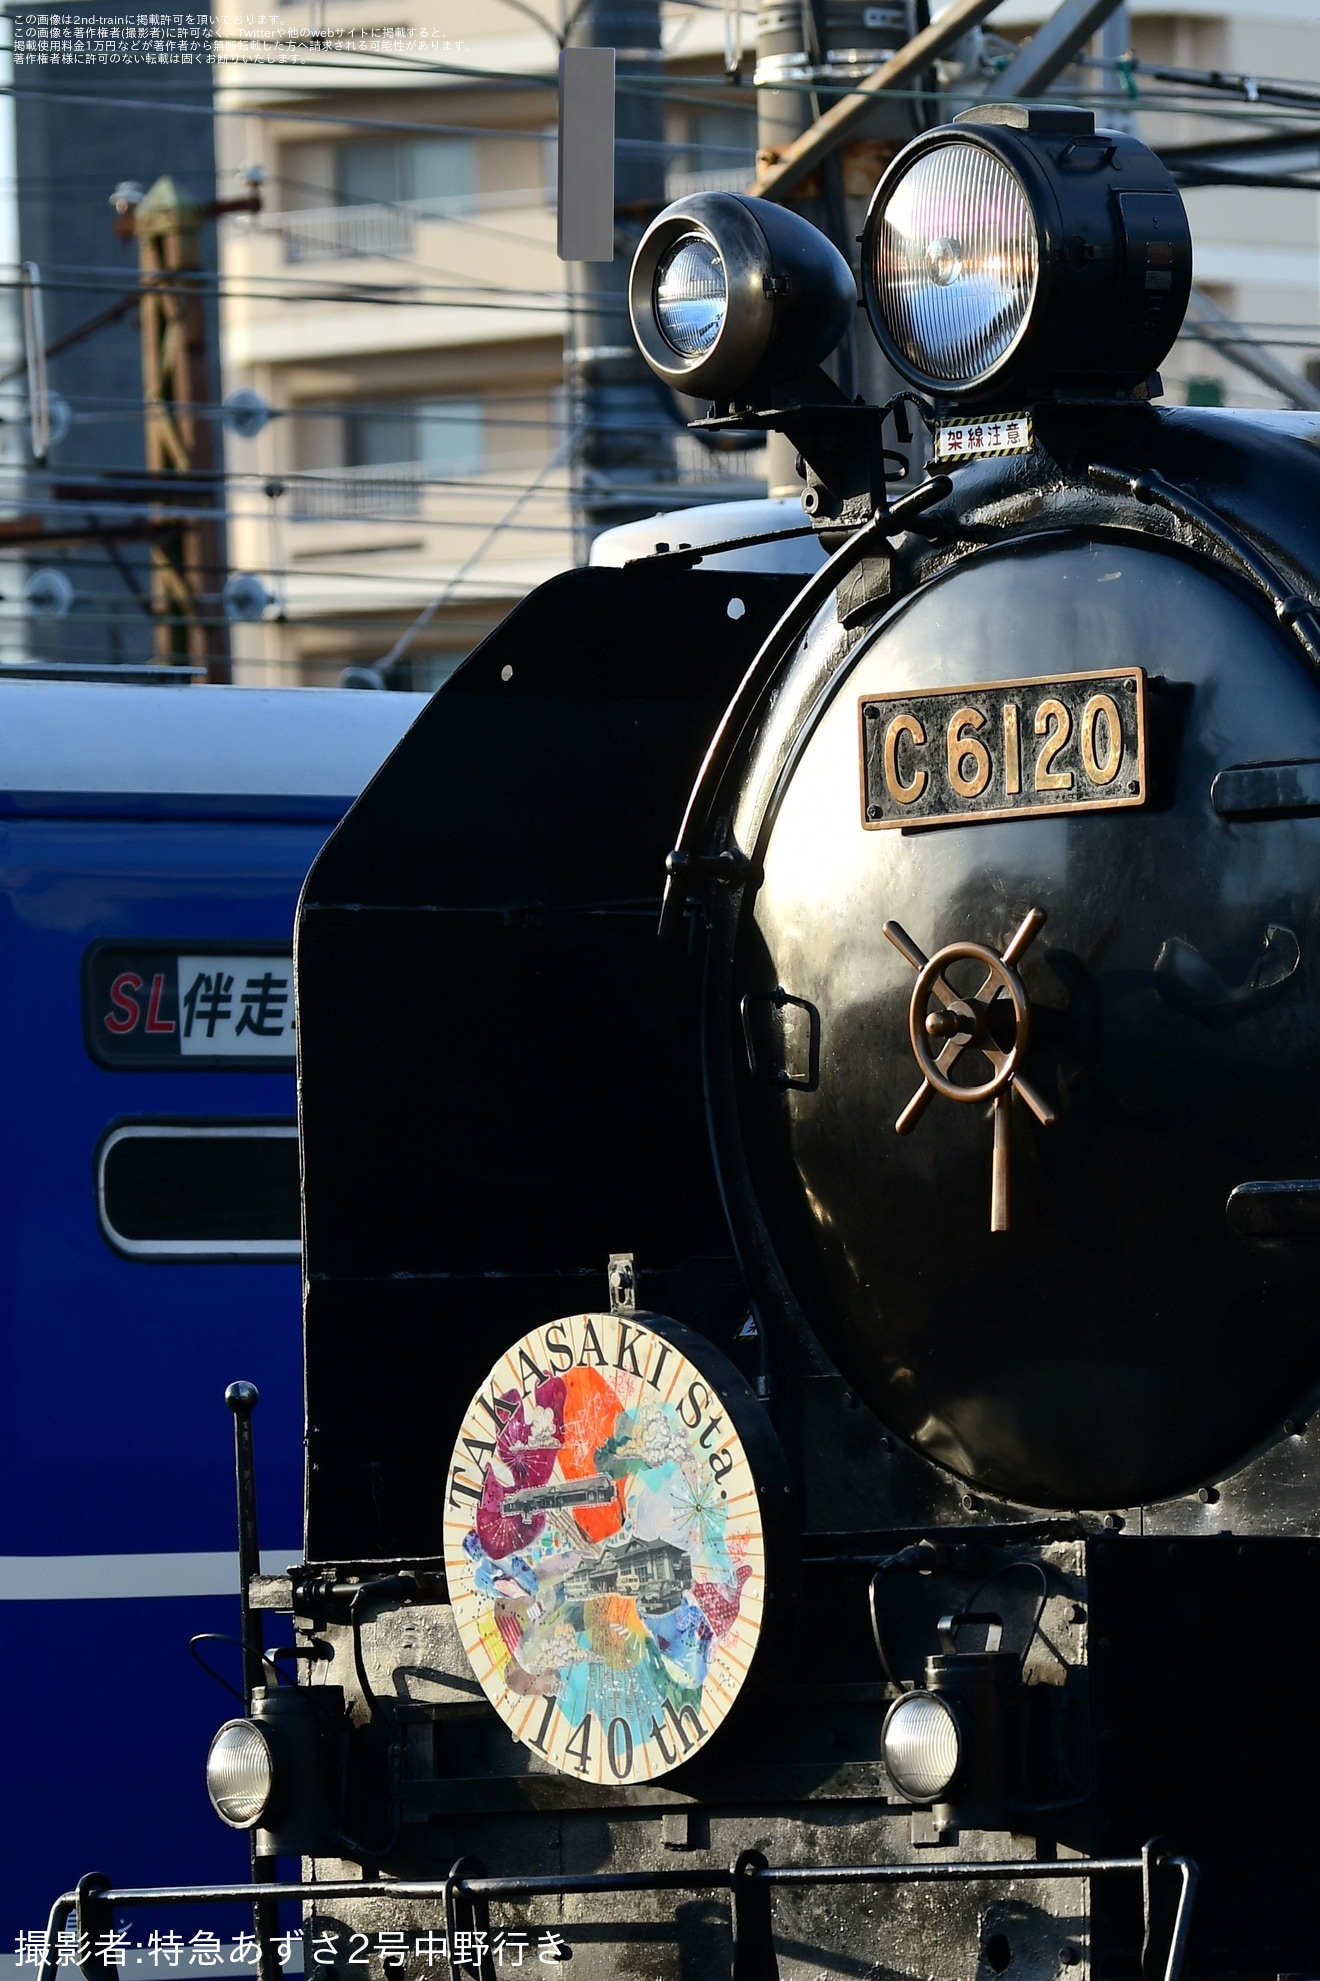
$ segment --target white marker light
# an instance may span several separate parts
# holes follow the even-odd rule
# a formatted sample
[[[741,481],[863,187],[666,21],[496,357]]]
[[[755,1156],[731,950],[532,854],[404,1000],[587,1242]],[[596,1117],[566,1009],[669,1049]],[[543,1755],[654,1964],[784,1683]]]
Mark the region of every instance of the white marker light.
[[[211,1745],[206,1764],[206,1784],[211,1803],[223,1822],[232,1828],[249,1829],[255,1826],[267,1808],[274,1785],[274,1765],[270,1746],[263,1732],[250,1720],[232,1720],[219,1730]]]
[[[928,1804],[941,1800],[955,1781],[961,1761],[961,1737],[956,1719],[947,1704],[935,1694],[916,1690],[905,1695],[889,1710],[881,1735],[881,1755],[888,1775],[897,1791],[914,1804]]]

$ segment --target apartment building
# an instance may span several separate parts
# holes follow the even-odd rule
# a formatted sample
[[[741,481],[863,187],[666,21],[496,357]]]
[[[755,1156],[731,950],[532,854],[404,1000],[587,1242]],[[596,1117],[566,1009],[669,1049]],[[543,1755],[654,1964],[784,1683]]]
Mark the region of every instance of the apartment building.
[[[267,211],[226,229],[226,389],[258,392],[274,414],[259,434],[230,438],[232,567],[258,576],[272,600],[262,620],[233,627],[237,678],[335,683],[347,669],[381,667],[394,686],[437,680],[529,589],[573,562],[563,350],[573,301],[555,247],[557,41],[496,0],[361,0],[339,30],[336,0],[322,1],[315,24],[306,10],[281,24],[287,33],[324,22],[328,46],[322,60],[229,69],[219,79],[225,171],[262,167]],[[748,88],[729,109],[699,100],[674,107],[670,188],[746,183],[753,163],[755,114]],[[676,428],[678,486],[654,502],[761,492],[759,457],[712,453]],[[721,19],[684,8],[667,29],[672,73],[718,76]]]
[[[272,415],[259,432],[229,435],[231,566],[258,579],[270,603],[232,630],[238,680],[427,685],[441,678],[528,589],[574,561],[563,352],[574,298],[555,249],[555,38],[502,0],[304,0],[279,23],[284,35],[323,37],[297,59],[234,65],[217,73],[222,194],[238,172],[264,174],[265,213],[225,223],[225,388],[259,393]],[[1189,192],[1199,282],[1220,308],[1258,332],[1298,373],[1320,353],[1316,194],[1217,187]],[[747,184],[755,146],[754,91],[725,80],[726,14],[719,6],[667,0],[662,23],[668,85],[666,190]],[[1132,0],[1119,46],[1166,68],[1290,77],[1320,76],[1320,44],[1302,0],[1192,0],[1175,14],[1155,0]],[[1233,94],[1192,115],[1176,84],[1140,79],[1150,107],[1137,110],[1098,47],[1060,85],[1069,92],[1113,91],[1113,111],[1158,145],[1244,137],[1284,127]],[[761,492],[765,467],[758,451],[719,455],[679,432],[675,486],[653,490],[655,505]],[[1170,399],[1278,405],[1280,398],[1208,346],[1185,338],[1164,369]],[[1007,0],[990,22],[980,59],[993,62],[1048,11],[1036,0]],[[744,79],[751,77],[754,13],[746,11]]]

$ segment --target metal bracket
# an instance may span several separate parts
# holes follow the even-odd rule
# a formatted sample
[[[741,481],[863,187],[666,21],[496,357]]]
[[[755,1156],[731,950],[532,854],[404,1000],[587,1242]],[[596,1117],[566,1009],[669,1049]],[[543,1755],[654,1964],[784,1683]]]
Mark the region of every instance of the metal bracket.
[[[1147,1843],[1141,1852],[1142,1872],[1143,1935],[1141,1970],[1143,1981],[1179,1981],[1185,1969],[1190,1939],[1192,1907],[1199,1873],[1196,1864],[1174,1853],[1168,1839],[1156,1838]],[[1157,1948],[1165,1934],[1157,1930],[1155,1916],[1158,1909],[1165,1919],[1172,1908],[1174,1914],[1168,1932],[1168,1952],[1162,1966]],[[1176,1904],[1171,1908],[1167,1873],[1176,1871],[1180,1876]]]
[[[772,992],[747,994],[742,998],[740,1011],[749,1070],[758,1083],[780,1088],[812,1092],[820,1085],[821,1015],[817,1006],[779,986]],[[800,1036],[804,1025],[791,1022],[793,1012],[805,1017],[805,1040]]]
[[[778,1981],[779,1974],[774,1942],[770,1886],[758,1875],[769,1869],[767,1857],[756,1850],[745,1850],[735,1859],[730,1872],[732,1903],[732,1942],[731,1981]]]
[[[445,1882],[444,1899],[446,1934],[450,1968],[455,1976],[469,1976],[474,1981],[496,1981],[490,1947],[489,1903],[483,1895],[469,1892],[466,1880],[485,1878],[485,1865],[475,1856],[464,1856],[455,1861]],[[460,1935],[471,1953],[459,1956]]]
[[[114,1928],[114,1909],[101,1895],[110,1889],[111,1881],[104,1873],[89,1873],[79,1881],[76,1892],[75,1935],[78,1964],[87,1981],[105,1981],[116,1971],[105,1957]],[[96,1951],[99,1942],[104,1950]]]
[[[633,1253],[610,1254],[608,1270],[609,1310],[612,1315],[628,1315],[637,1311],[635,1258]]]
[[[942,1615],[937,1626],[937,1633],[942,1652],[949,1656],[957,1653],[956,1631],[964,1625],[984,1625],[988,1628],[985,1649],[988,1654],[998,1652],[1002,1646],[1003,1624],[1000,1613],[985,1611],[967,1611]]]

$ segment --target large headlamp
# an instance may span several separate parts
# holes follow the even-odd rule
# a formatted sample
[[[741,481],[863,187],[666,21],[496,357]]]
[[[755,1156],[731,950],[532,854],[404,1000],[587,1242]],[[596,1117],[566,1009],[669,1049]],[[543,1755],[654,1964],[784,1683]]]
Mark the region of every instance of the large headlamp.
[[[770,203],[729,193],[688,195],[663,210],[644,235],[632,265],[628,304],[634,333],[647,364],[671,387],[688,396],[723,401],[808,374],[834,349],[846,332],[857,306],[856,284],[845,260],[819,230],[793,212]]]
[[[979,106],[909,144],[888,169],[873,197],[862,242],[863,291],[872,329],[900,374],[937,399],[995,402],[1001,407],[1035,394],[1129,390],[1150,376],[1170,348],[1182,322],[1191,283],[1191,242],[1185,211],[1173,179],[1153,153],[1127,134],[1095,131],[1092,112],[1062,107]]]

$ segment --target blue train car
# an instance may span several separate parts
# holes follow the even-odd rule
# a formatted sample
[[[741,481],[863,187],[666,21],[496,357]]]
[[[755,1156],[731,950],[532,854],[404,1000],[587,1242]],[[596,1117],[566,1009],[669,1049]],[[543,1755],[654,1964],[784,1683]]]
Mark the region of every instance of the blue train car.
[[[9,1821],[0,1880],[0,1956],[10,1965],[73,1862],[113,1864],[117,1875],[185,1880],[246,1869],[247,1840],[223,1833],[207,1802],[201,1771],[220,1696],[189,1654],[190,1637],[236,1629],[233,1465],[223,1386],[238,1375],[259,1384],[264,1529],[277,1567],[301,1555],[301,1343],[291,935],[299,886],[326,835],[423,705],[421,696],[30,683],[0,685],[0,1089],[0,1508],[0,1712]],[[387,985],[366,983],[345,1016],[347,1050],[357,1027],[389,1022]],[[209,1645],[216,1667],[237,1683],[237,1653]]]

